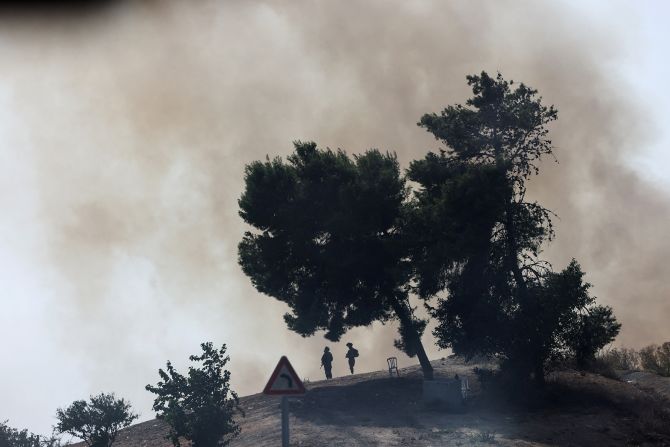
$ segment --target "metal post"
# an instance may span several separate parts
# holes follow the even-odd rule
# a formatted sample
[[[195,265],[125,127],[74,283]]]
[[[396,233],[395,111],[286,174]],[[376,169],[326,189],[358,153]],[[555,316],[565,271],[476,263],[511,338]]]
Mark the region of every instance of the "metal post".
[[[288,396],[282,396],[281,404],[282,418],[282,447],[289,447],[289,413]]]

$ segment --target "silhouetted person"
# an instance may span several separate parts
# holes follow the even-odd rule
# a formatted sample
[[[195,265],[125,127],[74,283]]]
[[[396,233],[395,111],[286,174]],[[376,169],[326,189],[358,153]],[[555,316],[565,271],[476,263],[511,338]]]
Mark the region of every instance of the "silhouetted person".
[[[352,343],[350,342],[345,345],[349,348],[345,356],[348,360],[349,367],[352,375],[354,372],[355,358],[359,356],[358,350],[354,348]]]
[[[324,368],[325,374],[327,379],[332,379],[332,365],[333,357],[328,347],[324,347],[324,353],[321,358],[321,363]]]

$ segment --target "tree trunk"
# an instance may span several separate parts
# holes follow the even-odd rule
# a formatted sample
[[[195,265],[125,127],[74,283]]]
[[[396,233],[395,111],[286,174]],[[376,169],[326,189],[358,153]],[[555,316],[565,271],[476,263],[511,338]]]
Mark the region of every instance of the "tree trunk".
[[[518,259],[518,254],[519,250],[515,236],[516,230],[511,212],[511,203],[508,203],[506,214],[506,223],[508,242],[508,263],[518,287],[523,323],[528,334],[528,336],[533,337],[529,341],[531,346],[527,346],[528,354],[533,356],[529,360],[534,363],[533,373],[535,384],[540,388],[544,387],[545,382],[544,357],[532,348],[533,344],[533,338],[537,336],[532,321],[533,315],[537,314],[536,303],[532,301]]]
[[[508,259],[508,263],[518,287],[522,302],[522,306],[527,304],[528,300],[528,295],[527,286],[518,263],[518,252],[519,250],[516,241],[516,230],[513,219],[511,202],[508,202],[505,213],[506,213],[506,219],[505,224],[507,235],[507,239],[508,251],[507,255]]]
[[[425,380],[433,380],[433,369],[422,344],[421,339],[418,333],[414,328],[413,321],[409,309],[402,303],[395,298],[394,297],[391,301],[392,308],[403,325],[410,331],[410,335],[415,346],[418,359],[422,369],[423,375]]]
[[[519,261],[520,250],[516,238],[516,228],[513,213],[513,193],[505,205],[505,220],[504,224],[506,232],[506,262],[511,273],[518,288],[519,298],[519,302],[523,316],[523,323],[526,327],[527,332],[534,331],[528,319],[533,317],[529,307],[533,305],[529,292]],[[539,359],[535,358],[529,359],[523,359],[532,362],[530,369],[535,379],[535,382],[540,386],[544,385],[545,379],[543,358]],[[495,162],[498,169],[507,170],[503,156],[502,144],[498,138],[496,129],[494,132],[494,148],[496,161]],[[527,355],[531,352],[530,346],[525,346],[529,351]]]

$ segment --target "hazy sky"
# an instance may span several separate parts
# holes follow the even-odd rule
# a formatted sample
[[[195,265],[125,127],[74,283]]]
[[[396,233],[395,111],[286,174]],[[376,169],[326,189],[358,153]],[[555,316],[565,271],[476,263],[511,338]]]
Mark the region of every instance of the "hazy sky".
[[[414,124],[422,114],[468,98],[464,76],[486,69],[530,84],[559,109],[559,119],[552,130],[559,164],[543,163],[544,175],[532,182],[531,194],[558,213],[557,238],[545,252],[558,269],[575,256],[583,265],[601,301],[613,306],[624,327],[618,343],[636,346],[670,339],[669,262],[670,177],[666,174],[669,161],[670,67],[667,59],[669,3],[661,1],[612,2],[548,1],[404,1],[300,2],[138,0],[79,17],[4,19],[0,23],[0,350],[0,420],[41,433],[50,432],[56,408],[93,393],[112,391],[131,400],[144,419],[152,418],[150,394],[143,390],[169,358],[181,369],[202,340],[229,344],[234,385],[242,395],[259,392],[280,355],[287,354],[303,377],[320,378],[319,359],[325,340],[319,335],[306,340],[284,329],[284,306],[256,292],[236,264],[236,246],[245,227],[236,213],[244,165],[257,158],[289,154],[293,139],[311,140],[354,153],[373,147],[396,151],[403,165],[439,145]],[[392,349],[395,326],[375,326],[349,332],[340,345],[330,344],[335,356],[334,374],[345,373],[344,341],[358,344],[361,370],[383,369],[387,355],[398,355],[403,365],[413,362]],[[427,335],[424,340],[432,356],[441,356]]]

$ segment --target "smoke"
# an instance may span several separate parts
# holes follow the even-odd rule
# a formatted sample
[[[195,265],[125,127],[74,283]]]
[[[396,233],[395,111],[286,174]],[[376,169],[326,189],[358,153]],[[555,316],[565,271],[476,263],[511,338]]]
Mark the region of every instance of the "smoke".
[[[0,104],[13,123],[0,133],[2,151],[24,155],[21,164],[31,175],[15,193],[37,195],[31,230],[45,242],[29,261],[48,278],[49,298],[41,304],[45,328],[64,361],[51,367],[78,371],[85,379],[58,396],[72,400],[104,389],[130,398],[148,419],[151,397],[142,387],[158,378],[156,372],[169,358],[180,368],[202,341],[228,342],[235,386],[242,395],[259,391],[279,356],[286,353],[305,378],[320,379],[319,360],[325,341],[319,336],[306,340],[284,329],[284,305],[257,293],[237,266],[236,246],[246,228],[236,213],[245,164],[265,156],[288,155],[293,139],[309,140],[355,153],[374,147],[397,152],[404,167],[439,144],[414,124],[422,114],[468,98],[465,75],[485,70],[530,84],[559,109],[559,120],[552,130],[559,165],[547,159],[541,175],[532,181],[530,194],[559,214],[556,239],[545,254],[560,269],[574,256],[581,262],[601,301],[612,306],[624,326],[619,342],[634,346],[669,339],[668,264],[663,262],[670,245],[662,232],[670,214],[670,200],[627,166],[627,157],[644,149],[649,130],[640,124],[640,108],[611,68],[626,49],[624,43],[562,4],[531,2],[398,2],[374,1],[344,2],[176,1],[123,2],[82,17],[6,19],[0,29]],[[353,330],[344,338],[358,345],[361,370],[381,369],[389,355],[401,356],[401,364],[414,363],[393,349],[394,325]],[[24,412],[35,420],[35,410],[50,414],[69,401],[44,401]],[[345,373],[344,347],[333,346],[336,373]],[[428,337],[424,340],[432,356],[441,356]]]

